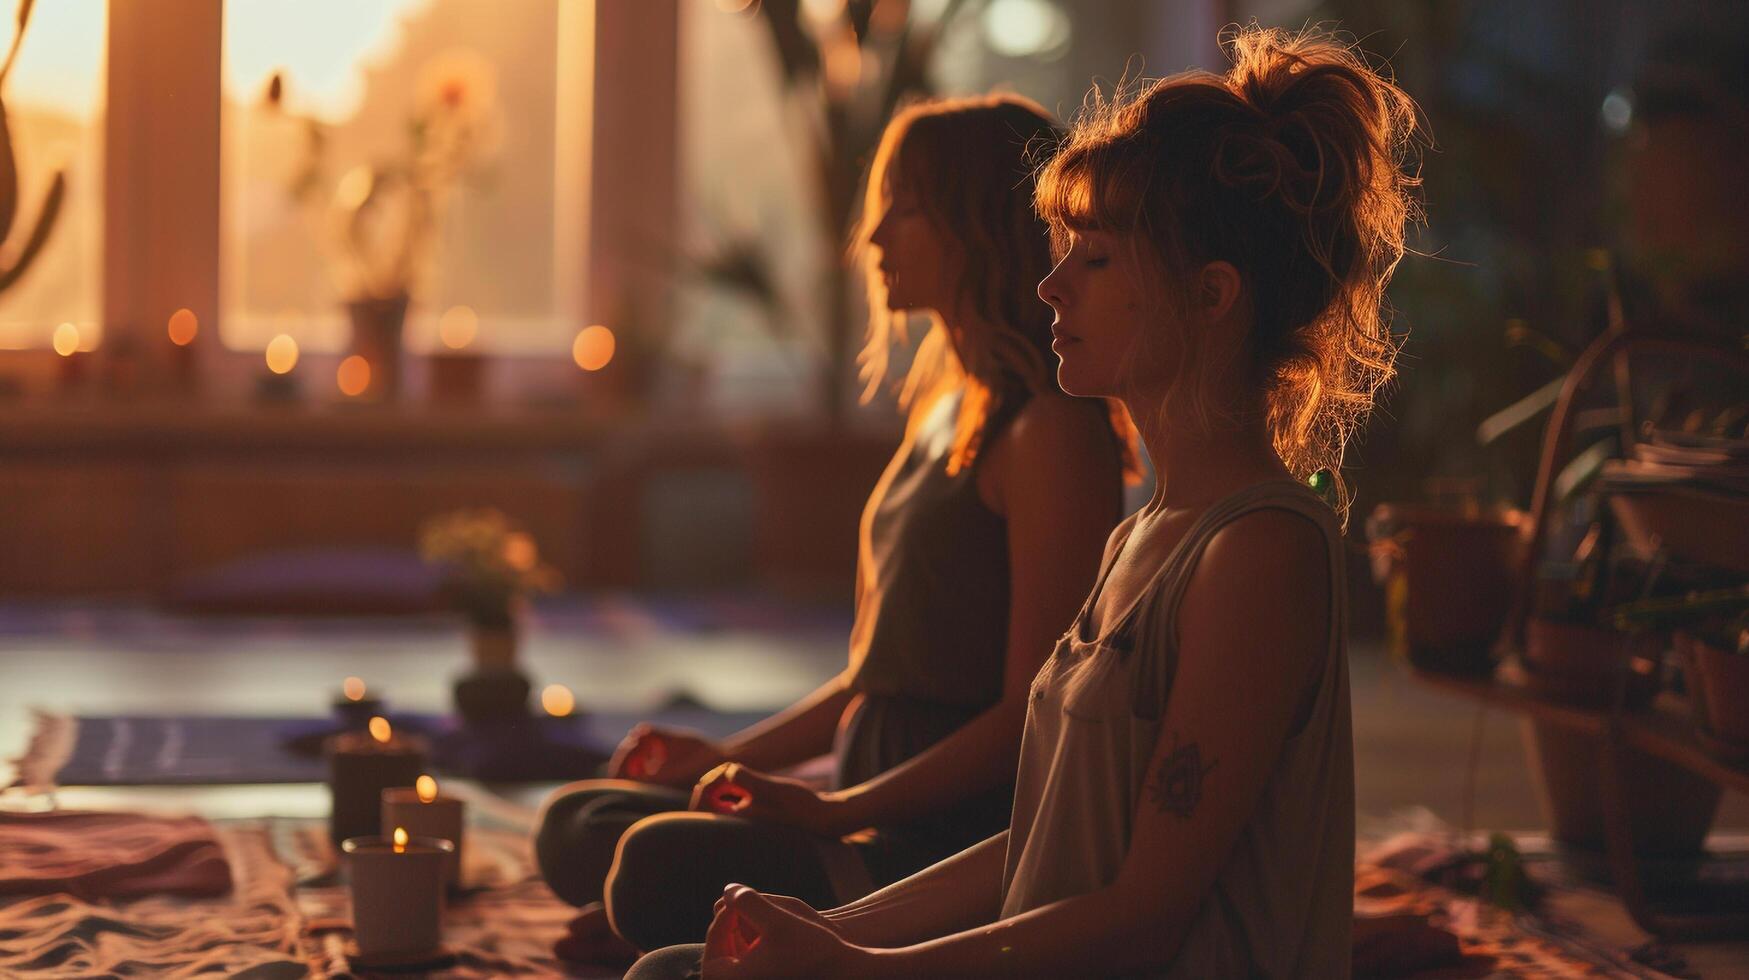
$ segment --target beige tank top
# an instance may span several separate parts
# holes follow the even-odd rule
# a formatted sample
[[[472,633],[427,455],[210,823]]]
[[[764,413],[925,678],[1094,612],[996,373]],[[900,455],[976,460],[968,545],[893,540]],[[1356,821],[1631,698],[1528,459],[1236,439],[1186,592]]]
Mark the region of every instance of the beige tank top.
[[[1158,736],[1180,652],[1174,647],[1176,608],[1202,550],[1218,529],[1254,509],[1278,508],[1303,515],[1323,529],[1328,545],[1332,605],[1327,662],[1304,726],[1290,736],[1258,803],[1169,967],[1142,977],[1345,977],[1350,976],[1354,832],[1353,750],[1345,648],[1346,598],[1339,524],[1329,507],[1308,488],[1285,479],[1248,487],[1213,505],[1194,523],[1131,610],[1096,639],[1085,638],[1087,615],[1134,523],[1133,517],[1118,528],[1092,596],[1034,680],[1023,742],[1003,886],[1003,918],[1106,886],[1114,881],[1129,849],[1133,816]]]

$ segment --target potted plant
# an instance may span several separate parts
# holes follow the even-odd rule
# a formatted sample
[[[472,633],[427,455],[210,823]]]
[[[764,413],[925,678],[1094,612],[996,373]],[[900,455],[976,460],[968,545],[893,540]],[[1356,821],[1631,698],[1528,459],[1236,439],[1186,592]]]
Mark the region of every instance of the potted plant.
[[[1425,670],[1466,675],[1486,674],[1494,668],[1493,647],[1512,607],[1523,542],[1521,512],[1511,509],[1386,503],[1374,508],[1366,523],[1374,580],[1386,588],[1388,634],[1392,653]]]
[[[464,616],[469,628],[472,668],[455,685],[456,704],[464,719],[478,722],[526,715],[530,683],[518,668],[516,655],[520,622],[530,593],[551,591],[558,583],[557,571],[541,562],[536,544],[529,534],[515,527],[505,514],[491,507],[446,513],[428,521],[421,529],[419,542],[422,559],[443,569],[441,592],[447,604]]]
[[[1733,587],[1693,591],[1680,596],[1649,599],[1622,606],[1617,612],[1617,622],[1627,627],[1674,629],[1673,645],[1683,672],[1692,718],[1708,749],[1734,759],[1749,758],[1749,713],[1742,707],[1749,702],[1749,584]]]
[[[403,326],[412,294],[431,257],[451,197],[464,178],[480,171],[500,142],[502,125],[496,103],[496,78],[490,65],[478,54],[459,48],[433,59],[420,71],[406,143],[400,154],[348,168],[331,183],[324,166],[330,139],[325,125],[314,117],[292,112],[286,105],[287,80],[281,73],[271,77],[266,94],[266,110],[303,127],[305,153],[290,178],[290,193],[309,213],[327,252],[352,328],[351,353],[363,357],[370,367],[369,391],[379,400],[393,400],[399,393]]]

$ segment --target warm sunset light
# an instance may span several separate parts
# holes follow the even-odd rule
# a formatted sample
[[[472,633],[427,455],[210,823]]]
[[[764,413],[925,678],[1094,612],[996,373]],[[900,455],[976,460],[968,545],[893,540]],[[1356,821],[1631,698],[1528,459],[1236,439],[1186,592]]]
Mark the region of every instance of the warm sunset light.
[[[186,346],[193,341],[198,332],[198,318],[189,308],[180,308],[169,317],[167,332],[172,343],[178,346]]]
[[[366,692],[366,684],[360,677],[350,676],[343,681],[343,694],[348,700],[356,702],[362,700]]]
[[[418,797],[422,803],[431,803],[437,798],[437,781],[429,775],[420,775],[416,781],[415,788]]]
[[[565,686],[558,684],[551,684],[543,689],[541,695],[541,703],[544,711],[549,715],[555,717],[564,717],[570,715],[575,708],[575,698],[573,693]]]
[[[336,378],[338,386],[342,393],[349,397],[355,397],[364,393],[370,387],[371,371],[368,361],[360,355],[350,355],[341,361],[337,369]]]
[[[271,372],[281,375],[289,373],[296,365],[299,355],[298,345],[293,338],[285,334],[278,334],[270,341],[265,350],[266,363]]]
[[[503,560],[511,568],[517,571],[528,571],[534,568],[538,560],[538,549],[531,536],[522,532],[513,532],[505,538],[502,554]]]
[[[370,718],[368,725],[369,732],[378,743],[389,743],[392,733],[391,726],[387,719],[380,716]]]
[[[80,333],[77,327],[69,322],[63,322],[54,329],[52,337],[53,348],[60,356],[70,356],[79,349]]]
[[[464,305],[450,307],[440,316],[438,326],[440,340],[448,349],[459,350],[468,346],[476,337],[478,325],[478,316],[472,308]]]
[[[401,853],[405,851],[409,838],[408,834],[404,827],[396,827],[393,832],[393,845],[396,853]]]
[[[573,344],[572,352],[574,360],[579,367],[587,371],[596,371],[606,366],[611,360],[615,351],[615,336],[607,326],[597,324],[587,327],[578,334]]]

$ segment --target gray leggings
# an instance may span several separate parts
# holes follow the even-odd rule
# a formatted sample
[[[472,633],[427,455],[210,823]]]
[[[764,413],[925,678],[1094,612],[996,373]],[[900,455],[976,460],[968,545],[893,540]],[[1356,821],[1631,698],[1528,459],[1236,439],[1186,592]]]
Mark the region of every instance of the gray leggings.
[[[541,873],[554,892],[573,905],[604,901],[621,937],[643,950],[702,941],[725,885],[743,883],[763,892],[794,896],[818,908],[828,908],[857,896],[835,896],[823,855],[825,848],[843,848],[847,845],[784,826],[686,810],[689,794],[626,781],[602,780],[588,782],[550,802],[536,835],[535,852]]]

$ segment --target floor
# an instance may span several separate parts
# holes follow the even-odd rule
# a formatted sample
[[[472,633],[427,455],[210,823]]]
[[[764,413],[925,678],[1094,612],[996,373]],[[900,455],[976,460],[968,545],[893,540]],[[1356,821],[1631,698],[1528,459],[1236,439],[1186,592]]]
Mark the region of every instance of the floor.
[[[141,606],[0,606],[0,760],[17,755],[30,731],[30,709],[93,713],[322,714],[344,676],[359,675],[394,708],[437,711],[449,703],[448,680],[467,663],[465,636],[442,619],[358,620],[206,620],[163,616]],[[606,596],[586,603],[551,603],[539,609],[523,643],[521,657],[537,684],[564,684],[584,709],[637,710],[684,692],[722,710],[782,706],[842,668],[846,620],[841,613],[776,608],[718,616],[669,605]],[[1351,644],[1358,806],[1364,824],[1421,807],[1452,826],[1526,831],[1544,825],[1533,784],[1527,774],[1517,721],[1415,683],[1372,642]],[[295,816],[323,802],[309,787],[250,787],[224,794],[242,810],[287,809]],[[1727,795],[1717,826],[1749,830],[1749,798]],[[0,762],[0,786],[11,781],[7,765]],[[1468,763],[1480,727],[1473,770]]]
[[[395,708],[438,711],[448,703],[448,681],[468,660],[464,635],[443,620],[189,620],[128,606],[13,606],[0,606],[0,761],[16,755],[30,732],[30,709],[93,713],[321,714],[346,675],[360,675]],[[541,684],[565,684],[583,709],[628,710],[658,704],[681,692],[724,710],[782,706],[842,668],[846,618],[837,612],[718,617],[678,616],[640,601],[607,597],[584,603],[553,603],[539,610],[521,646],[525,669]],[[1416,684],[1373,643],[1356,642],[1351,649],[1358,805],[1362,832],[1435,820],[1460,828],[1537,832],[1544,825],[1515,720]],[[166,806],[227,818],[259,815],[322,816],[327,795],[318,785],[152,789],[64,788],[57,799],[62,806]],[[1714,827],[1739,834],[1749,829],[1749,797],[1728,794]],[[510,812],[539,800],[538,786],[500,803]],[[0,787],[11,781],[8,766],[0,762]]]

